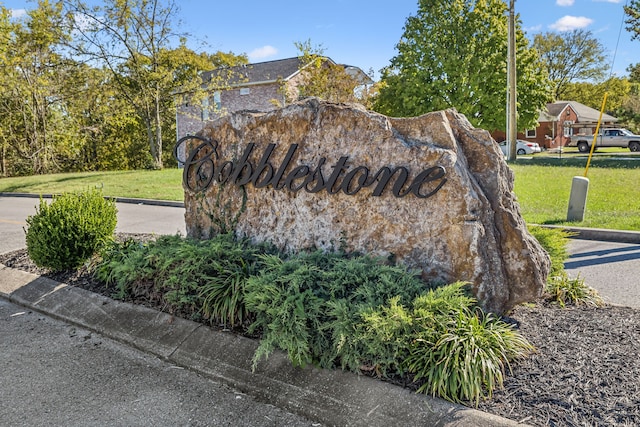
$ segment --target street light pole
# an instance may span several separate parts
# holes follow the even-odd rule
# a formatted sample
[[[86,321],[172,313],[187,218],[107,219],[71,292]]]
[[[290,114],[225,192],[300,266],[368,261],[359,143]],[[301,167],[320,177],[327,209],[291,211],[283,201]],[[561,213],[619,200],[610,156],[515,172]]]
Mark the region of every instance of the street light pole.
[[[517,142],[517,98],[516,89],[517,85],[516,72],[516,49],[515,26],[515,0],[510,0],[509,5],[508,34],[508,51],[507,74],[507,144],[508,152],[507,161],[514,161],[516,158]]]

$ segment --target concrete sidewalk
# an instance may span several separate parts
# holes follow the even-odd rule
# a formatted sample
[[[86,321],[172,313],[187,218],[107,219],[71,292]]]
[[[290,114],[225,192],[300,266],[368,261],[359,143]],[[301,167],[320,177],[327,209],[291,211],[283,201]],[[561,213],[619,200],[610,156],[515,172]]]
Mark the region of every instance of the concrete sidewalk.
[[[346,372],[325,370],[309,367],[302,369],[293,367],[284,353],[274,353],[267,361],[261,362],[256,372],[251,372],[251,361],[257,345],[255,341],[229,333],[217,331],[200,324],[182,319],[141,306],[114,301],[101,295],[8,267],[0,264],[0,296],[30,309],[98,333],[159,357],[171,363],[190,369],[260,400],[326,425],[384,427],[393,425],[414,426],[513,426],[522,424],[438,399],[416,394],[406,389],[380,381]]]

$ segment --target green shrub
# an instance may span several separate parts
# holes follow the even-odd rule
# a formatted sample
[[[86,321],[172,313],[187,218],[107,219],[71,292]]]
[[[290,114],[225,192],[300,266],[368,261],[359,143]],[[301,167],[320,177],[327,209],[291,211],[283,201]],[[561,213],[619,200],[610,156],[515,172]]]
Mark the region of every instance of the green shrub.
[[[400,303],[399,298],[395,297],[390,299],[388,303],[362,312],[359,320],[354,327],[354,332],[349,338],[351,345],[355,350],[344,356],[346,360],[344,364],[350,367],[352,371],[363,370],[371,373],[378,377],[392,377],[396,375],[404,376],[406,372],[404,362],[409,355],[409,350],[414,339],[414,316]]]
[[[476,302],[469,294],[465,283],[460,282],[431,289],[412,272],[402,268],[386,265],[371,257],[346,257],[342,254],[324,254],[315,252],[310,254],[297,254],[286,261],[276,256],[265,256],[263,269],[260,274],[249,279],[245,288],[246,305],[256,318],[250,329],[262,331],[262,338],[254,356],[254,369],[260,359],[276,349],[285,351],[294,365],[314,364],[327,368],[338,366],[357,372],[366,371],[388,378],[410,374],[423,384],[419,390],[454,401],[476,401],[502,385],[504,371],[510,360],[525,355],[534,348],[509,325],[490,315],[484,315],[476,306]]]
[[[276,347],[287,352],[292,363],[299,366],[314,364],[327,368],[335,366],[339,362],[352,368],[358,359],[358,344],[352,339],[355,324],[363,310],[381,305],[394,296],[398,296],[402,302],[408,302],[428,287],[413,273],[402,268],[386,265],[377,259],[369,257],[348,258],[344,254],[314,252],[298,254],[286,260],[273,256],[264,257],[264,268],[258,276],[252,277],[247,281],[245,298],[248,309],[256,315],[249,332],[260,331],[263,335],[254,358],[254,368],[261,357],[267,357]]]
[[[232,325],[254,319],[247,332],[260,333],[261,339],[253,359],[253,366],[276,349],[286,351],[293,365],[315,364],[325,368],[340,366],[356,372],[369,371],[381,377],[413,376],[420,385],[419,390],[454,401],[477,401],[502,385],[504,371],[512,360],[532,351],[531,345],[510,326],[491,315],[485,315],[478,309],[465,284],[461,282],[435,288],[419,279],[416,273],[371,257],[319,252],[301,253],[284,259],[269,248],[250,245],[247,241],[238,241],[230,235],[219,235],[208,241],[184,239],[178,236],[164,236],[143,245],[130,241],[114,245],[103,252],[103,260],[95,272],[101,280],[115,284],[120,296],[156,299],[171,312],[186,312]]]
[[[412,301],[401,302],[397,297],[389,299],[387,303],[362,311],[352,334],[349,338],[353,350],[349,354],[339,353],[344,358],[343,365],[349,366],[353,370],[358,366],[374,371],[377,376],[383,377],[397,375],[404,375],[407,371],[404,361],[409,355],[411,344],[415,339],[416,327],[437,321],[435,316],[446,316],[457,313],[461,308],[466,308],[474,305],[475,301],[467,294],[465,282],[459,282],[419,293]],[[408,310],[404,308],[412,304],[414,310]]]
[[[53,270],[64,270],[78,267],[89,259],[107,243],[112,240],[117,221],[117,210],[114,201],[105,199],[100,190],[89,190],[84,192],[74,193],[67,193],[53,198],[50,204],[41,198],[36,214],[27,218],[26,242],[28,254],[36,265]]]
[[[272,250],[265,246],[254,246],[243,240],[236,240],[231,234],[220,234],[209,240],[186,239],[179,236],[161,236],[156,240],[142,245],[131,241],[116,245],[103,252],[101,261],[96,270],[96,277],[105,283],[115,285],[117,291],[115,297],[121,299],[148,298],[156,301],[168,311],[174,313],[181,313],[193,318],[203,317],[212,323],[217,322],[232,326],[243,322],[247,315],[243,297],[244,284],[249,276],[256,273],[259,261],[258,254]]]

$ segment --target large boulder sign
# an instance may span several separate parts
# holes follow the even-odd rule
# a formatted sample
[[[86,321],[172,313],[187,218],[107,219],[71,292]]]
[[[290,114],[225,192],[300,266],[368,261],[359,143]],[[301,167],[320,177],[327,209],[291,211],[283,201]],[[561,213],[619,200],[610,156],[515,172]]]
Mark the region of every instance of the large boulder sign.
[[[339,248],[391,259],[421,271],[425,279],[439,282],[468,281],[483,309],[502,314],[517,304],[540,297],[549,269],[549,256],[527,230],[513,192],[513,176],[497,145],[486,131],[476,129],[455,110],[440,111],[413,118],[392,118],[368,111],[358,104],[334,104],[311,98],[277,110],[266,112],[241,111],[226,116],[208,125],[196,135],[183,138],[176,146],[176,155],[184,167],[185,217],[188,237],[205,239],[222,232],[231,232],[258,242],[267,241],[286,251],[313,249],[332,250]]]

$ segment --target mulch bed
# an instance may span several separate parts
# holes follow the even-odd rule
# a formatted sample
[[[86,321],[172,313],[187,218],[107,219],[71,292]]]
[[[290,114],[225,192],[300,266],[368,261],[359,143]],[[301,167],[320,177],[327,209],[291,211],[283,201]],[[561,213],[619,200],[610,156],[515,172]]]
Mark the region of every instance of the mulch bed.
[[[517,306],[506,320],[517,325],[519,330],[537,349],[536,353],[512,366],[512,371],[507,373],[503,390],[496,391],[490,400],[482,401],[477,409],[534,426],[640,426],[640,310],[609,305],[600,308],[572,307],[563,309],[542,301],[535,305]],[[87,268],[61,273],[53,273],[35,266],[23,249],[0,256],[0,264],[46,276],[56,280],[111,297],[112,290],[94,279]],[[136,236],[142,240],[146,236]]]

